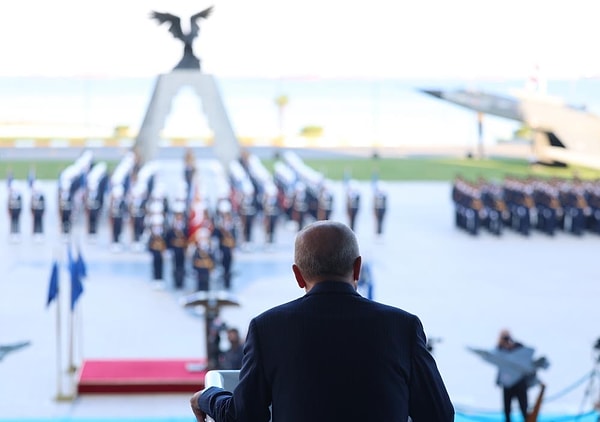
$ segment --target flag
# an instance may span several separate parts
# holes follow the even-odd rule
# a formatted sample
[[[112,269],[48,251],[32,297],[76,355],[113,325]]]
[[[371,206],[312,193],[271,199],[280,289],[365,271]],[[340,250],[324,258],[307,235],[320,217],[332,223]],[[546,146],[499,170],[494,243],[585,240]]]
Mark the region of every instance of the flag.
[[[34,167],[30,167],[28,174],[28,184],[29,188],[32,188],[34,183],[36,179],[36,174],[35,169]]]
[[[75,307],[77,301],[83,292],[83,286],[81,282],[80,270],[77,262],[73,260],[71,253],[70,247],[68,245],[68,265],[70,274],[71,282],[71,310],[73,311]]]
[[[87,268],[82,255],[81,250],[78,246],[78,257],[76,263],[78,273],[80,277],[80,279],[83,279],[87,277]]]
[[[51,302],[57,298],[59,291],[59,279],[58,264],[55,260],[52,267],[49,285],[47,303],[47,308],[51,303]]]

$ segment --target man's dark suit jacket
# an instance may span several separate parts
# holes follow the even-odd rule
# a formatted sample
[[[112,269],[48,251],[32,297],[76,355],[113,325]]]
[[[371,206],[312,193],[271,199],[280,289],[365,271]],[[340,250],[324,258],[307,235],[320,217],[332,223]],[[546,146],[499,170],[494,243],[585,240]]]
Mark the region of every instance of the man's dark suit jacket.
[[[450,422],[454,420],[454,409],[433,358],[426,348],[426,340],[422,325],[418,317],[396,308],[380,304],[360,296],[350,284],[342,282],[320,282],[301,298],[267,311],[253,319],[250,323],[245,345],[240,381],[233,394],[214,386],[201,393],[199,407],[217,421],[270,421],[269,405],[272,405],[272,420],[283,422],[366,422],[406,422],[409,416],[416,422]]]

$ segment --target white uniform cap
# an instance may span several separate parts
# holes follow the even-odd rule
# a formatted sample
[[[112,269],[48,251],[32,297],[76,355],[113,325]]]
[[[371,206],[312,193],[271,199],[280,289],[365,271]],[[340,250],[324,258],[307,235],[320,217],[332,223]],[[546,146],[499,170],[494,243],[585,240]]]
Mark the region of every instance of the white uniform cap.
[[[231,212],[232,207],[230,201],[222,199],[222,200],[219,201],[218,207],[218,211],[222,213],[226,213]]]
[[[172,207],[173,212],[176,213],[183,213],[185,210],[185,204],[181,201],[175,201]]]
[[[113,197],[117,198],[121,198],[122,197],[124,193],[124,189],[123,186],[119,185],[117,185],[113,187],[112,192]]]
[[[151,223],[153,225],[162,225],[164,221],[164,217],[160,214],[154,214],[153,216],[152,214]]]

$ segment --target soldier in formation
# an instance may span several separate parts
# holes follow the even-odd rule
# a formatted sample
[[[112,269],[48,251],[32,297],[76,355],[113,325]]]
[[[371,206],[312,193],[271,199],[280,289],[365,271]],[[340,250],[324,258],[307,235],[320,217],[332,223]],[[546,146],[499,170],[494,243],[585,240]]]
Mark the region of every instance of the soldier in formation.
[[[21,193],[19,189],[11,182],[9,189],[8,202],[8,206],[7,206],[10,223],[10,232],[12,241],[18,241],[20,237],[20,218],[22,210],[23,205],[23,201]]]
[[[37,181],[32,182],[31,191],[32,189],[30,207],[32,215],[33,225],[33,235],[36,240],[41,240],[44,232],[43,219],[45,211],[45,197],[40,185]]]
[[[572,179],[562,179],[554,178],[548,179],[532,177],[522,178],[507,176],[501,183],[480,179],[476,182],[470,182],[460,177],[455,178],[452,189],[452,197],[455,207],[455,219],[457,227],[462,228],[473,234],[477,234],[480,226],[486,228],[493,234],[500,235],[503,228],[508,228],[524,236],[529,236],[532,230],[537,230],[552,237],[558,230],[581,237],[585,232],[600,233],[600,181],[584,181],[576,177]]]
[[[164,230],[164,220],[163,216],[159,214],[152,215],[152,218],[150,224],[150,232],[148,240],[148,249],[152,256],[152,278],[157,287],[162,287],[164,280],[164,252],[167,248]]]

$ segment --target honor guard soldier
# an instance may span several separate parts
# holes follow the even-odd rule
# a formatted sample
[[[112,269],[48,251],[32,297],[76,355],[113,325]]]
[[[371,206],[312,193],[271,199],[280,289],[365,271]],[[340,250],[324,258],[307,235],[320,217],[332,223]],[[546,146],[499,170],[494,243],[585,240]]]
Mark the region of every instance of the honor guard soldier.
[[[244,244],[249,245],[252,241],[252,232],[254,221],[257,211],[255,201],[255,191],[251,185],[244,185],[240,204],[239,213],[241,219],[243,230]]]
[[[192,260],[192,268],[196,271],[197,279],[197,291],[208,291],[210,286],[210,277],[215,265],[215,260],[211,245],[210,230],[203,228],[198,231],[196,238],[196,245]]]
[[[14,183],[11,183],[8,200],[8,212],[10,220],[10,225],[11,241],[18,241],[20,234],[20,217],[22,209],[22,198],[21,194],[18,189],[14,185]]]
[[[349,181],[347,189],[347,213],[349,222],[349,226],[351,230],[355,231],[355,227],[356,219],[360,206],[360,193],[354,181]]]
[[[152,256],[152,276],[156,287],[160,288],[164,287],[163,280],[163,272],[164,262],[163,255],[166,248],[166,244],[164,234],[164,216],[157,214],[152,216],[150,224],[150,233],[148,243],[148,249]]]
[[[129,211],[131,218],[133,241],[134,248],[139,251],[143,250],[141,243],[142,238],[145,228],[146,206],[147,200],[143,191],[136,187],[132,193],[132,198]]]
[[[373,198],[374,215],[375,217],[376,235],[381,236],[383,232],[383,223],[384,217],[386,213],[387,207],[387,194],[383,188],[380,182],[376,182],[374,187]]]
[[[263,214],[265,229],[265,240],[268,245],[272,245],[274,242],[274,236],[277,220],[280,213],[278,203],[278,192],[276,187],[274,184],[270,184],[265,187],[265,191],[263,197]]]
[[[322,185],[318,199],[318,203],[317,220],[329,220],[333,209],[333,202],[334,198],[330,188]]]
[[[184,218],[184,208],[177,208],[172,211],[174,211],[173,223],[167,232],[166,237],[167,248],[172,251],[173,263],[173,275],[174,287],[177,289],[182,289],[184,284],[185,272],[185,259],[187,247],[187,227]]]
[[[70,234],[71,230],[72,207],[72,203],[68,189],[61,189],[59,192],[59,211],[60,215],[61,227],[62,234],[66,236]]]
[[[292,210],[293,219],[297,224],[297,230],[303,230],[305,218],[308,211],[308,206],[306,190],[306,185],[302,182],[296,182]]]
[[[100,192],[96,188],[88,190],[86,197],[85,205],[88,223],[88,234],[90,235],[90,239],[94,241],[97,234],[98,223],[100,215],[102,204],[100,197]]]
[[[43,192],[40,187],[39,182],[35,181],[32,184],[32,189],[31,202],[30,206],[33,220],[33,235],[36,240],[41,240],[44,231],[43,228],[43,218],[45,210],[45,197]]]
[[[110,214],[112,233],[112,250],[116,252],[122,250],[121,240],[121,236],[123,228],[123,224],[127,211],[127,205],[124,196],[124,189],[121,185],[117,185],[111,190]]]
[[[222,202],[220,211],[222,214],[222,218],[217,223],[213,232],[213,235],[218,239],[219,243],[220,261],[223,272],[223,280],[225,289],[229,289],[231,286],[231,270],[233,258],[233,250],[236,244],[234,225],[231,212],[227,212],[225,208],[230,203]]]

